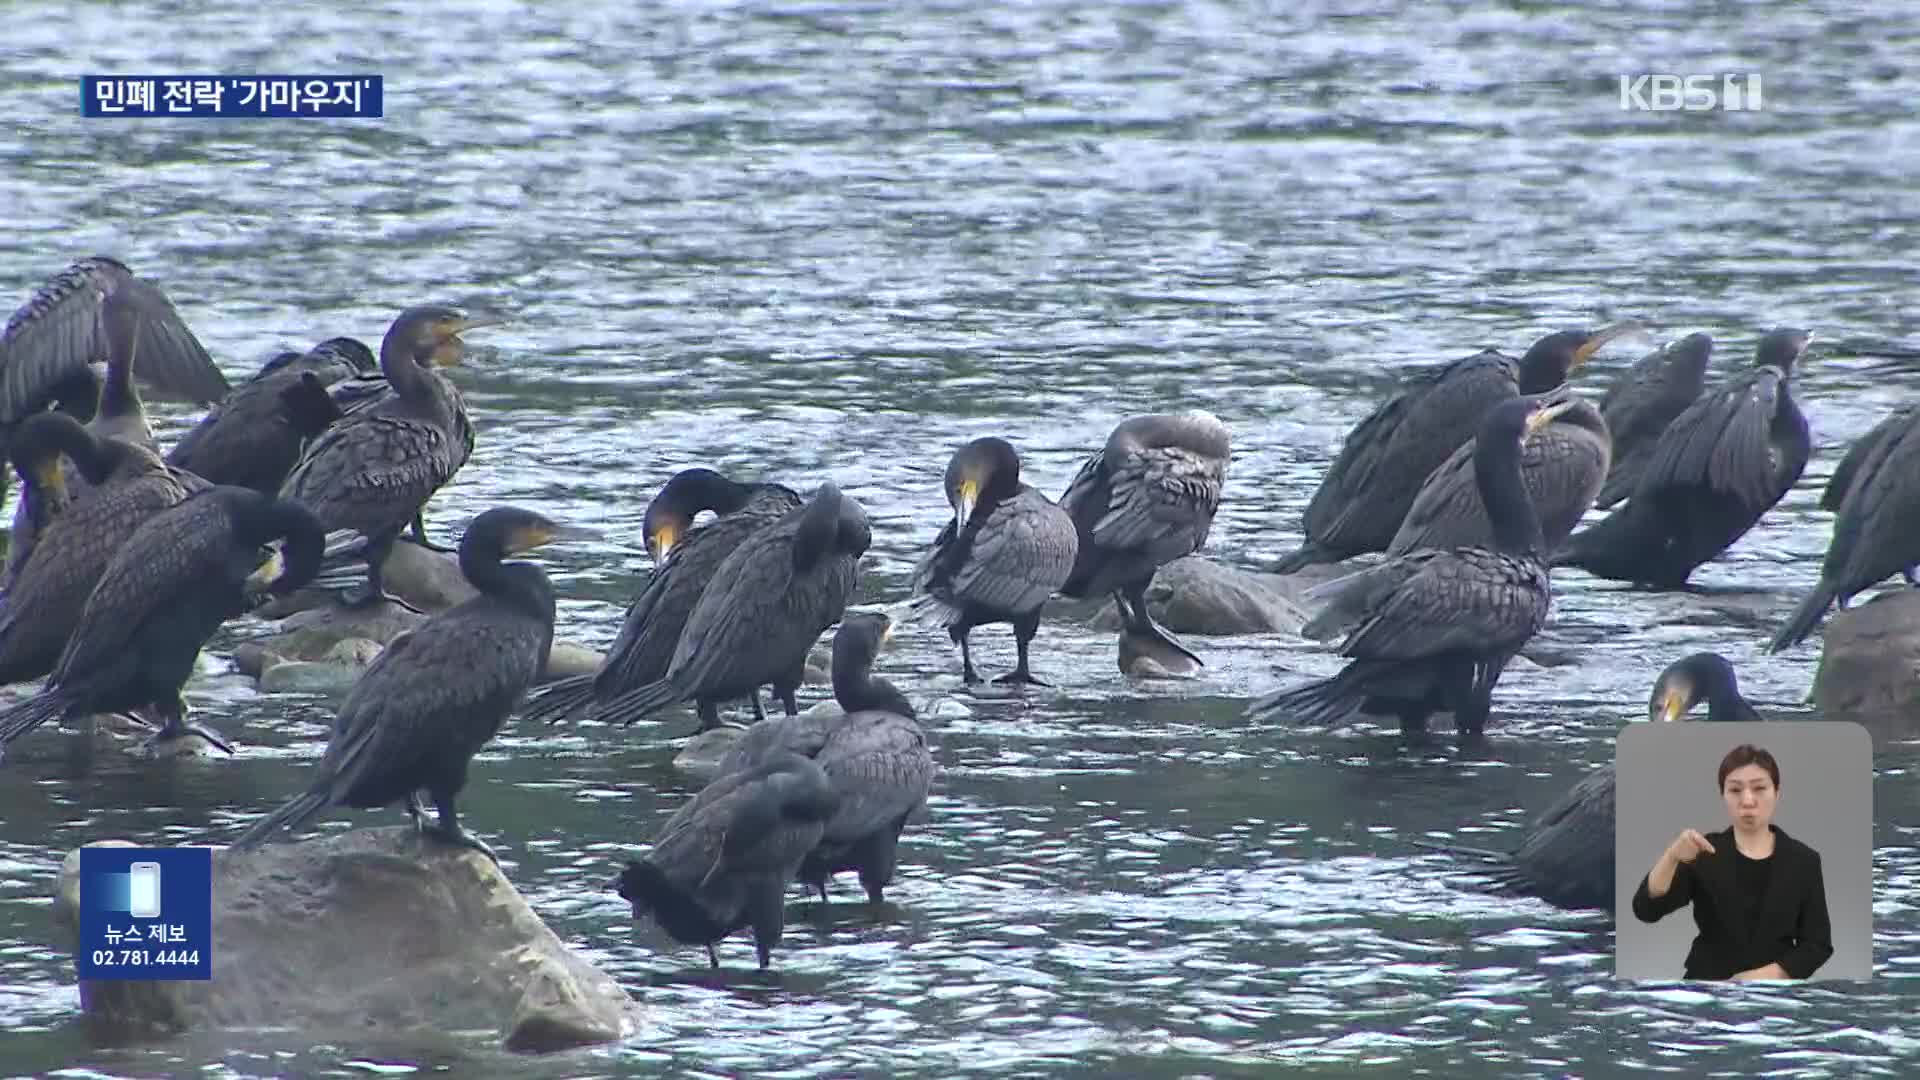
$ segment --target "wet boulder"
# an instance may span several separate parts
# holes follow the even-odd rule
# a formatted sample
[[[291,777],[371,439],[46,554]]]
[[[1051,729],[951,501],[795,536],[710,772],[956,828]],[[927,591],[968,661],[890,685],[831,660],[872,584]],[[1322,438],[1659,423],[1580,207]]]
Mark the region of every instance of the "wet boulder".
[[[1880,593],[1870,601],[1832,614],[1827,622],[1812,697],[1825,719],[1857,721],[1870,732],[1877,747],[1920,736],[1920,589],[1906,588]]]
[[[1188,556],[1161,567],[1147,590],[1147,608],[1155,620],[1174,634],[1226,635],[1297,632],[1307,617],[1299,599],[1305,585],[1288,577],[1232,567],[1201,556]],[[1121,625],[1114,603],[1108,598],[1090,618],[1094,627],[1118,631]]]
[[[453,607],[474,596],[477,592],[460,571],[456,555],[432,551],[406,539],[394,544],[382,565],[383,587],[386,592],[399,598],[418,611],[430,614]],[[303,590],[270,605],[262,611],[268,618],[281,618],[299,611],[331,605],[335,601],[330,593],[313,590]]]
[[[262,690],[301,690],[327,693],[352,682],[392,639],[425,621],[428,617],[389,600],[355,610],[331,603],[302,610],[282,619],[276,633],[241,644],[234,652],[235,666],[260,681]],[[545,681],[596,672],[605,659],[601,652],[556,639],[550,651]],[[297,663],[313,666],[275,674],[280,667]]]
[[[300,1031],[302,1039],[355,1045],[371,1036],[492,1029],[508,1050],[540,1052],[619,1041],[638,1028],[639,1007],[614,979],[569,949],[539,918],[498,868],[478,853],[425,839],[410,826],[357,830],[246,851],[216,850],[214,858],[213,977],[210,981],[82,981],[81,1006],[89,1018],[117,1031],[156,1035],[211,1029],[279,1028]],[[56,917],[67,931],[77,933],[78,851],[69,854],[56,895]]]

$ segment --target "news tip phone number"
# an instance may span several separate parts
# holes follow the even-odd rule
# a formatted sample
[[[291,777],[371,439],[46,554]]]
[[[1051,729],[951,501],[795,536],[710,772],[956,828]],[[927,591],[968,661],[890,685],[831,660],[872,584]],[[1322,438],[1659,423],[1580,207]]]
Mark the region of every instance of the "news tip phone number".
[[[197,949],[173,949],[157,950],[135,949],[98,949],[91,952],[91,963],[96,967],[141,967],[154,965],[167,966],[199,966],[199,953]]]
[[[309,79],[246,77],[188,78],[146,78],[101,76],[93,80],[93,104],[101,114],[128,113],[145,115],[254,113],[263,115],[274,109],[353,115],[362,111],[364,96],[375,87],[373,78]]]

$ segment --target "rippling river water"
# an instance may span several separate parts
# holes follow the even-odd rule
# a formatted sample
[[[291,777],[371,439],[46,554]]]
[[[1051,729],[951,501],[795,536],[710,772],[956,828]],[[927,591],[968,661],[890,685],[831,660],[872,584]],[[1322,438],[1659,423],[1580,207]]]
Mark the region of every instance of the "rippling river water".
[[[532,1062],[506,1060],[479,1038],[398,1047],[197,1040],[132,1051],[93,1047],[79,1028],[70,961],[45,899],[64,853],[90,838],[219,839],[301,783],[332,712],[324,699],[261,696],[229,670],[220,638],[192,699],[247,746],[236,761],[137,764],[49,730],[16,748],[0,779],[0,1072],[75,1075],[339,1074],[393,1068],[533,1075],[1247,1075],[1275,1062],[1486,1075],[1911,1075],[1920,991],[1920,798],[1911,746],[1877,757],[1875,982],[1706,994],[1613,982],[1610,919],[1483,895],[1406,837],[1462,830],[1493,847],[1600,760],[1661,666],[1696,647],[1726,653],[1763,709],[1792,715],[1809,687],[1817,644],[1761,661],[1764,636],[1815,577],[1830,527],[1816,496],[1846,442],[1914,393],[1920,375],[1870,375],[1849,348],[1920,343],[1914,268],[1920,168],[1911,13],[1846,3],[1530,5],[989,4],[465,3],[277,9],[214,3],[13,4],[0,56],[0,91],[15,122],[0,132],[0,298],[14,304],[74,256],[110,252],[161,283],[234,378],[275,349],[348,332],[374,343],[399,307],[440,298],[506,311],[460,375],[480,434],[474,459],[428,510],[439,539],[492,503],[531,505],[607,537],[552,553],[565,637],[604,646],[647,565],[637,538],[644,501],[673,470],[698,462],[809,486],[831,475],[873,514],[862,599],[901,599],[912,561],[946,516],[939,473],[957,444],[989,431],[1014,440],[1033,483],[1054,495],[1124,414],[1204,406],[1232,426],[1236,454],[1211,553],[1262,565],[1296,544],[1299,514],[1341,436],[1407,365],[1526,345],[1548,329],[1634,315],[1665,339],[1702,329],[1717,337],[1716,373],[1747,362],[1758,331],[1790,323],[1820,334],[1799,386],[1817,449],[1800,487],[1699,580],[1716,595],[1646,595],[1559,573],[1553,630],[1577,663],[1512,669],[1497,693],[1495,760],[1465,766],[1401,755],[1384,736],[1306,736],[1241,720],[1247,696],[1335,664],[1323,647],[1283,638],[1202,639],[1210,666],[1198,682],[1128,684],[1114,673],[1112,635],[1067,621],[1043,627],[1035,664],[1057,687],[933,721],[943,771],[926,822],[907,832],[894,918],[791,925],[775,984],[707,977],[702,956],[634,928],[609,871],[691,788],[669,764],[682,725],[507,730],[476,765],[463,819],[501,848],[512,880],[562,936],[620,977],[649,1007],[649,1028],[626,1045]],[[388,118],[378,121],[81,121],[74,106],[81,72],[382,72]],[[1620,109],[1619,72],[1762,72],[1764,112],[1653,114]],[[956,695],[957,656],[931,631],[899,635],[882,669],[918,700]],[[989,669],[1012,661],[1003,627],[976,635]],[[1639,349],[1614,347],[1579,382],[1592,388]],[[170,440],[193,414],[156,406]]]

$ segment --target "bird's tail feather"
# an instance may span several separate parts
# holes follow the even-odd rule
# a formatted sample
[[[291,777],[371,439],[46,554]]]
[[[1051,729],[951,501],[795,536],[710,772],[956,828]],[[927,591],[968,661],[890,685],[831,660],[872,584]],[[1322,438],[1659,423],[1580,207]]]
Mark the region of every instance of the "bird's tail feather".
[[[325,791],[310,791],[288,801],[271,814],[255,822],[230,845],[232,849],[243,849],[257,845],[268,835],[283,826],[290,830],[298,828],[327,807],[328,801]]]
[[[1406,842],[1415,847],[1442,853],[1479,859],[1494,863],[1506,863],[1512,859],[1511,853],[1457,844],[1447,844],[1408,838]]]
[[[1351,664],[1337,675],[1273,693],[1257,699],[1247,707],[1244,714],[1250,717],[1288,717],[1303,725],[1333,726],[1349,719],[1359,712],[1369,694],[1360,664]]]
[[[48,721],[63,717],[75,702],[72,694],[56,689],[46,690],[0,713],[0,754],[4,754],[4,748],[14,740],[31,732]]]
[[[542,719],[555,723],[574,715],[593,699],[595,675],[578,675],[555,681],[539,689],[519,710],[520,717],[527,721]]]
[[[893,605],[884,612],[897,624],[905,622],[928,623],[941,626],[949,626],[960,622],[961,612],[957,607],[931,594],[922,592],[901,604]]]
[[[605,723],[631,724],[683,699],[685,695],[666,678],[643,685],[601,705],[592,715],[595,719]]]
[[[1767,653],[1778,653],[1799,643],[1812,633],[1822,620],[1834,598],[1834,591],[1828,583],[1822,581],[1802,600],[1767,646]]]

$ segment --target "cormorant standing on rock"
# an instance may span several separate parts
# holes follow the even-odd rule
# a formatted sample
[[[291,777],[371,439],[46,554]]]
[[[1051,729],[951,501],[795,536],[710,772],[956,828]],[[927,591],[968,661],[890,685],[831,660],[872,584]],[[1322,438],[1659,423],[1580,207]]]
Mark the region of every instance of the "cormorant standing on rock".
[[[479,594],[394,638],[350,689],[335,720],[333,733],[309,790],[251,826],[232,846],[251,847],[282,826],[293,830],[331,806],[374,808],[404,801],[417,826],[448,843],[469,847],[498,861],[490,847],[459,825],[453,800],[465,786],[471,759],[497,732],[546,662],[553,636],[556,599],[546,573],[530,562],[502,562],[505,556],[530,551],[566,532],[544,516],[512,507],[496,507],[481,514],[469,526],[459,546],[459,567]],[[426,827],[421,792],[430,797],[439,817],[437,827]]]

